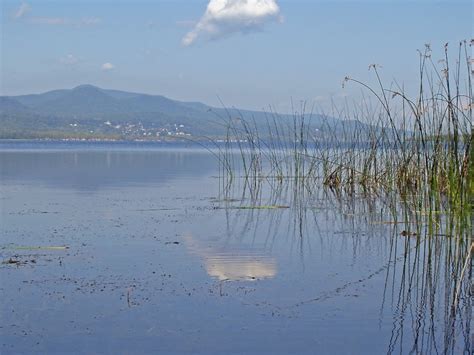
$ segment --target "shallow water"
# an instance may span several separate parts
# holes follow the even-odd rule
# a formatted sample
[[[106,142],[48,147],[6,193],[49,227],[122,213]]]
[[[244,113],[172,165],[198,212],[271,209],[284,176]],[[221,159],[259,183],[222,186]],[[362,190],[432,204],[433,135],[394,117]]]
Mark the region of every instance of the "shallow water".
[[[0,272],[0,353],[222,353],[351,354],[414,353],[462,353],[469,350],[470,315],[464,307],[452,325],[446,317],[442,296],[424,305],[417,295],[425,289],[416,282],[412,295],[407,295],[402,271],[414,261],[400,263],[401,257],[416,244],[412,238],[402,237],[380,200],[365,204],[356,199],[339,198],[320,189],[305,198],[294,199],[294,188],[266,189],[253,198],[238,185],[223,192],[215,156],[197,147],[144,144],[7,142],[0,144],[0,205],[1,209]],[[282,208],[253,208],[256,199],[261,206],[278,206]],[[444,287],[441,281],[434,288],[441,295]],[[412,278],[422,272],[415,267]],[[452,329],[452,340],[445,339]]]

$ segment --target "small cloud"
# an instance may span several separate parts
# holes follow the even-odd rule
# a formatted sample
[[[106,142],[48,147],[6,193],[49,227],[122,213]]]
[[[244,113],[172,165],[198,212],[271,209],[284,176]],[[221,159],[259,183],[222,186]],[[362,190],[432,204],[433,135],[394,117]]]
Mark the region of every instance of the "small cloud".
[[[68,24],[68,20],[66,18],[52,17],[34,17],[30,19],[30,23],[45,25],[66,25]]]
[[[69,54],[65,56],[60,58],[60,63],[64,64],[65,65],[75,65],[79,63],[79,59],[72,54]]]
[[[30,16],[26,19],[29,23],[43,25],[51,25],[55,26],[59,25],[68,26],[75,26],[80,27],[98,25],[101,21],[101,19],[97,17],[84,17],[79,19],[75,19],[64,17],[46,17]],[[14,19],[19,19],[24,18],[26,14],[32,10],[31,6],[25,2],[23,2],[13,15]]]
[[[16,19],[19,19],[23,17],[24,15],[30,11],[31,11],[31,6],[28,4],[24,2],[23,2],[17,10],[14,15],[15,20]]]
[[[200,38],[211,40],[222,38],[235,33],[247,33],[257,31],[261,31],[266,23],[272,21],[282,22],[283,18],[281,17],[279,7],[275,0],[210,0],[205,13],[191,31],[186,34],[182,40],[182,45],[187,46],[192,45]]]
[[[79,20],[78,25],[83,26],[91,26],[99,24],[101,21],[101,19],[96,17],[86,17]]]
[[[101,69],[104,71],[109,71],[115,69],[115,65],[111,64],[113,63],[107,62],[103,64],[102,63]]]
[[[81,27],[97,25],[101,22],[100,18],[94,17],[87,17],[79,19],[73,19],[62,17],[32,17],[29,21],[30,23],[43,25],[62,26],[74,26]]]

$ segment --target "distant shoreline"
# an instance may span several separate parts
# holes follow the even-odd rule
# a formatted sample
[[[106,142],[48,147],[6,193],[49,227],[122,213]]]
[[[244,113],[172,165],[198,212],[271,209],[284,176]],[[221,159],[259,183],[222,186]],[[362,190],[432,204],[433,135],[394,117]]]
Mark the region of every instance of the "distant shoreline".
[[[165,140],[139,139],[124,139],[102,138],[0,138],[0,142],[98,142],[111,143],[115,142],[119,143],[168,143],[188,143],[201,142],[207,139],[200,138],[191,140],[191,139],[183,140],[185,139],[169,139]]]

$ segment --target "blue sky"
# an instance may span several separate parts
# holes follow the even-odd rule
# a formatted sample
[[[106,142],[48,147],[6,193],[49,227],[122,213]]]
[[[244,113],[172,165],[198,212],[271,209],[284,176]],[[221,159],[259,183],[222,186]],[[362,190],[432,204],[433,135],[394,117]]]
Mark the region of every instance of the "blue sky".
[[[390,1],[214,0],[154,1],[88,1],[70,0],[66,1],[2,0],[2,23],[0,87],[2,95],[12,95],[41,92],[61,88],[68,88],[87,83],[102,87],[164,95],[176,99],[219,105],[218,95],[228,106],[257,109],[273,105],[278,111],[288,111],[291,101],[307,100],[325,105],[332,98],[339,99],[356,94],[358,87],[340,88],[345,75],[370,81],[369,64],[376,63],[382,65],[382,74],[388,82],[395,78],[409,88],[415,88],[418,64],[417,49],[423,48],[425,43],[432,43],[434,59],[441,58],[444,43],[449,41],[454,48],[459,40],[472,38],[473,12],[471,1]],[[218,6],[232,4],[226,13]]]

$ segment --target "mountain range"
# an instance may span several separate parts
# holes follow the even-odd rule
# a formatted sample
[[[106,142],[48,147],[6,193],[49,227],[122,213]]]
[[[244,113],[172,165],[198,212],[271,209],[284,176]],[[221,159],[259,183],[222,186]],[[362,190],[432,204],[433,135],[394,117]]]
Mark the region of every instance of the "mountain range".
[[[81,85],[71,89],[56,90],[43,93],[17,96],[0,96],[0,138],[104,138],[127,139],[175,139],[193,137],[222,137],[226,135],[226,123],[231,119],[240,119],[251,120],[256,127],[265,128],[273,115],[260,111],[241,110],[234,108],[214,108],[198,102],[184,102],[170,99],[163,96],[104,89],[90,85]],[[314,114],[311,118],[311,126],[317,131],[322,130],[328,119]],[[278,115],[278,119],[292,121],[294,115]]]

